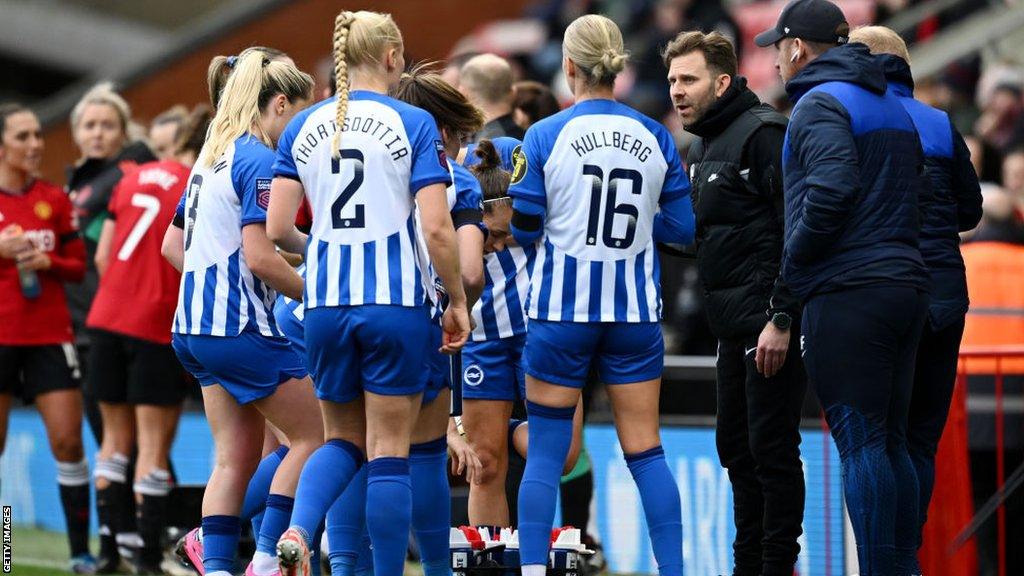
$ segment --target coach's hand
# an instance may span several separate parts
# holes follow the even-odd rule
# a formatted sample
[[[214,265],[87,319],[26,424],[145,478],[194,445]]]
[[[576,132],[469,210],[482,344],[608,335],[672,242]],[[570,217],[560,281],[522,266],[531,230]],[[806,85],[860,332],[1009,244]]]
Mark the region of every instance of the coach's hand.
[[[769,321],[759,336],[755,359],[756,369],[766,377],[772,377],[782,368],[787,355],[790,338],[790,330],[781,330]]]
[[[451,355],[457,353],[464,345],[468,339],[470,331],[470,325],[469,314],[465,305],[451,304],[445,311],[442,318],[442,327],[443,331],[440,352]]]
[[[482,464],[475,452],[468,444],[464,437],[457,433],[453,433],[449,432],[447,439],[448,443],[448,450],[451,461],[452,474],[456,476],[460,476],[465,472],[467,482],[472,485],[482,476]]]

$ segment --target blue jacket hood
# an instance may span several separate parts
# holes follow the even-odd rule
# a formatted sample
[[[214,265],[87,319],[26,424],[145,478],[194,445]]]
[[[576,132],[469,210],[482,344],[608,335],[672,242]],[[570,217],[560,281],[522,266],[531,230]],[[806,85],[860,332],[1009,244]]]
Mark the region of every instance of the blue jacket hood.
[[[883,54],[876,57],[882,66],[885,78],[893,92],[902,97],[913,97],[914,81],[909,64],[902,58],[898,56],[889,54]]]
[[[785,87],[791,101],[795,103],[812,88],[823,83],[836,81],[856,84],[876,94],[884,94],[887,86],[885,75],[879,59],[871,54],[867,46],[859,43],[838,46],[830,49],[810,63],[787,83]]]

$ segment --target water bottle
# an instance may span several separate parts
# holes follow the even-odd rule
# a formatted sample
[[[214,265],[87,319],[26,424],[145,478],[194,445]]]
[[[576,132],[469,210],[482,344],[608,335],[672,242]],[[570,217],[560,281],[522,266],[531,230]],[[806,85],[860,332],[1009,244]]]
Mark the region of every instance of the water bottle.
[[[37,272],[17,265],[19,282],[22,295],[28,299],[37,299],[41,294],[41,286]]]

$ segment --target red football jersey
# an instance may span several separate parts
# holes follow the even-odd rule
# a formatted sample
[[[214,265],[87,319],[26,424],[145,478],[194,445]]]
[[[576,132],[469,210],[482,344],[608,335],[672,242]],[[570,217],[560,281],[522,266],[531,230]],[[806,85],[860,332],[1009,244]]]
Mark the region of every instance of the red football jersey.
[[[171,343],[171,326],[177,303],[180,275],[161,254],[161,245],[166,229],[172,220],[190,173],[189,168],[177,162],[165,160],[147,163],[128,170],[113,192],[108,209],[115,222],[114,236],[111,244],[107,269],[100,279],[98,290],[86,322],[87,326],[164,344]]]
[[[71,203],[63,191],[52,183],[36,180],[22,194],[0,189],[0,231],[14,225],[19,226],[36,247],[48,253],[51,260],[51,269],[37,271],[41,289],[39,297],[30,300],[22,295],[16,263],[13,259],[0,258],[0,345],[41,345],[73,342],[73,336],[63,283],[67,281],[81,281],[85,270],[85,249],[79,234]]]

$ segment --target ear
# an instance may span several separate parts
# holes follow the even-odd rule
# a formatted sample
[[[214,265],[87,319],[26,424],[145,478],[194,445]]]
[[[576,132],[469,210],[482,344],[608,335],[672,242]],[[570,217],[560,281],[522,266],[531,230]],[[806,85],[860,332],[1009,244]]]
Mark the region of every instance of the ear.
[[[386,72],[390,73],[396,70],[398,62],[398,47],[391,47],[386,51],[384,63]]]
[[[727,74],[719,74],[715,81],[715,97],[721,97],[724,93],[731,85],[731,76]]]
[[[271,101],[271,108],[275,114],[279,116],[284,114],[286,108],[289,103],[288,98],[283,94],[277,94]]]
[[[803,41],[799,38],[794,38],[793,40],[791,52],[796,52],[800,55],[798,56],[797,61],[803,60],[807,55],[807,48]]]
[[[563,58],[563,69],[566,75],[570,82],[570,86],[577,75],[577,71],[574,62],[565,55]]]

